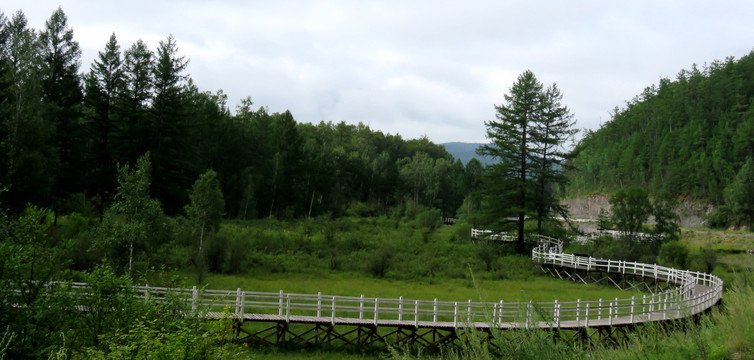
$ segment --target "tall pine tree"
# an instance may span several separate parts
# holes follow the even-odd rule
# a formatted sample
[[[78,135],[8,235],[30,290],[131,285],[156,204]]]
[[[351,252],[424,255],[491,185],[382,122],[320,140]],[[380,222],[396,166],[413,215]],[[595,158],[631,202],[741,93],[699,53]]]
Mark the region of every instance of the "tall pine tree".
[[[0,57],[3,64],[2,83],[4,100],[0,106],[0,170],[0,187],[7,187],[8,191],[5,195],[6,204],[12,209],[21,210],[27,202],[49,206],[51,202],[53,180],[49,172],[57,163],[54,145],[50,140],[52,125],[42,115],[42,90],[40,77],[39,44],[35,31],[29,28],[27,20],[23,12],[19,11],[2,27],[3,40]]]
[[[528,70],[521,74],[505,96],[505,104],[496,107],[497,113],[497,121],[486,121],[489,144],[480,148],[478,154],[497,158],[498,162],[488,167],[485,174],[486,185],[485,192],[486,196],[487,222],[493,224],[514,216],[517,227],[517,251],[524,253],[524,223],[527,216],[535,216],[537,220],[537,229],[541,232],[543,220],[552,217],[553,212],[565,213],[554,194],[555,186],[564,184],[566,179],[563,174],[565,159],[563,145],[575,132],[572,128],[574,122],[568,108],[562,104],[562,94],[555,84],[545,89],[532,72]]]
[[[135,165],[137,159],[149,150],[149,126],[151,115],[150,109],[154,80],[152,71],[153,65],[153,54],[142,40],[137,40],[131,47],[124,52],[123,70],[124,82],[124,91],[120,97],[120,105],[117,107],[118,111],[115,142],[115,150],[118,155],[117,162]]]
[[[498,162],[488,167],[486,175],[488,183],[487,191],[490,207],[489,220],[496,222],[503,218],[513,216],[517,217],[517,252],[524,253],[524,223],[526,215],[531,212],[530,200],[534,188],[532,178],[537,148],[532,139],[535,124],[540,114],[540,102],[542,86],[531,71],[528,70],[521,74],[511,88],[509,94],[504,95],[505,104],[496,106],[498,121],[486,121],[487,137],[491,143],[480,147],[478,154],[496,158]]]
[[[537,144],[536,159],[536,168],[533,174],[536,180],[534,199],[536,207],[537,230],[541,233],[542,223],[553,212],[565,216],[567,212],[555,196],[556,187],[564,186],[567,182],[564,170],[567,157],[565,150],[565,142],[572,138],[578,129],[572,128],[575,123],[573,116],[567,106],[562,104],[562,93],[556,85],[552,84],[540,93],[540,114],[533,128],[532,141]]]
[[[154,84],[154,94],[152,106],[151,146],[153,158],[153,192],[156,198],[162,199],[166,213],[177,213],[187,201],[186,191],[198,174],[196,161],[198,157],[195,151],[192,128],[194,124],[189,116],[186,95],[186,82],[188,78],[184,73],[188,61],[177,55],[178,47],[175,39],[171,34],[166,40],[160,42],[157,52],[157,58],[153,68]]]
[[[85,78],[85,95],[84,100],[85,108],[86,130],[88,141],[87,158],[88,179],[91,191],[100,198],[99,205],[109,202],[115,189],[116,163],[113,145],[118,104],[123,92],[125,81],[122,65],[120,50],[114,33],[112,34],[104,50],[92,64],[90,72]]]
[[[73,30],[68,26],[67,18],[62,9],[58,8],[45,23],[45,29],[40,35],[39,41],[41,46],[42,65],[41,72],[44,106],[44,116],[54,124],[54,132],[53,143],[56,148],[59,161],[59,168],[53,172],[57,177],[52,191],[56,201],[54,205],[56,220],[60,206],[60,202],[72,194],[82,190],[81,172],[82,164],[82,127],[80,121],[80,106],[82,98],[82,93],[80,88],[78,71],[81,52],[78,43],[73,40]]]

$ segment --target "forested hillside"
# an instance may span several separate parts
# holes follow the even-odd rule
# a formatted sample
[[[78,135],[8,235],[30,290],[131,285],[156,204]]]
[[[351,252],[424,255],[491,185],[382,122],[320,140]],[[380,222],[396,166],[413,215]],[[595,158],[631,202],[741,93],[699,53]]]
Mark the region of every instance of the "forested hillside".
[[[688,197],[714,204],[729,203],[734,196],[736,179],[746,180],[744,174],[739,174],[746,161],[754,155],[754,52],[737,60],[732,58],[707,64],[701,69],[694,66],[689,70],[682,70],[674,80],[662,78],[658,85],[651,86],[621,109],[616,108],[612,117],[596,131],[588,132],[575,148],[570,163],[575,169],[569,175],[571,181],[568,192],[572,195],[581,195],[596,192],[608,193],[629,186],[643,186],[655,195],[664,193],[679,197]]]
[[[169,215],[182,214],[192,184],[208,169],[214,170],[225,198],[225,216],[229,218],[283,217],[296,218],[330,213],[337,215],[350,211],[369,216],[408,199],[425,206],[438,207],[449,215],[454,214],[471,186],[469,177],[480,172],[479,168],[469,172],[442,147],[425,139],[407,140],[360,125],[298,122],[289,111],[278,113],[256,105],[247,96],[232,113],[227,104],[227,94],[200,90],[188,75],[189,59],[181,56],[177,40],[170,35],[153,50],[140,40],[130,44],[120,44],[114,33],[91,66],[80,68],[81,51],[63,10],[57,9],[41,30],[30,29],[22,11],[7,17],[0,12],[0,206],[15,213],[30,203],[54,210],[55,215],[75,212],[100,216],[114,199],[118,167],[135,166],[138,158],[149,153],[152,195]]]

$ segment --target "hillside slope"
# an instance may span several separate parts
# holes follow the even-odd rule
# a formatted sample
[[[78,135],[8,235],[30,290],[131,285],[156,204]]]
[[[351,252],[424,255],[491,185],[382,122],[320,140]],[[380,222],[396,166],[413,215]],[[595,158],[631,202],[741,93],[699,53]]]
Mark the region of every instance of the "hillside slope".
[[[478,160],[484,165],[489,165],[492,161],[492,159],[488,157],[476,154],[476,149],[485,144],[476,143],[450,142],[448,143],[439,144],[444,146],[447,152],[448,152],[455,158],[461,160],[464,165],[468,163],[468,161],[475,157]]]
[[[676,196],[689,197],[715,204],[723,203],[723,193],[747,158],[754,154],[754,55],[751,53],[737,60],[730,58],[723,62],[716,61],[700,70],[696,66],[680,72],[675,80],[661,79],[660,84],[651,86],[621,109],[616,108],[613,117],[598,130],[588,133],[574,149],[571,164],[576,168],[568,174],[572,182],[566,192],[571,196],[584,195],[597,192],[608,193],[627,186],[642,186],[654,194],[665,192]]]

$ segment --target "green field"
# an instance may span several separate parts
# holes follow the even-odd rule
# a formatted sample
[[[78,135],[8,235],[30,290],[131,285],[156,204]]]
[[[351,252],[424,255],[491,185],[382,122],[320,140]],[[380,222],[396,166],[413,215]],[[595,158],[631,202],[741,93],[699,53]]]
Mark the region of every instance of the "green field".
[[[359,296],[387,298],[397,298],[402,295],[405,299],[430,300],[436,298],[440,301],[481,301],[495,302],[502,300],[507,302],[546,301],[558,300],[563,301],[610,299],[617,297],[624,298],[634,296],[641,296],[641,292],[623,291],[616,288],[604,286],[579,284],[569,281],[556,279],[543,275],[524,280],[481,280],[475,281],[464,279],[443,279],[434,284],[423,282],[389,279],[375,279],[359,274],[340,273],[311,275],[296,273],[290,274],[269,274],[254,276],[212,275],[208,276],[205,284],[207,289],[239,289],[251,291],[276,292],[281,290],[291,293],[315,294],[319,292],[328,295]]]

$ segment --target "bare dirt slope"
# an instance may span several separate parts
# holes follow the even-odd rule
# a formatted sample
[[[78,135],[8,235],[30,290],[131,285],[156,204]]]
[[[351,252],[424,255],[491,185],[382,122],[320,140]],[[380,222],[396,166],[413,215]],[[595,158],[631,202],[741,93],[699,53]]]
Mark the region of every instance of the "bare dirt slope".
[[[604,210],[608,215],[610,212],[609,195],[594,194],[587,197],[579,198],[564,199],[562,203],[569,207],[571,218],[578,219],[591,219],[595,220],[599,217],[600,210]],[[685,200],[680,202],[676,212],[680,215],[682,227],[705,227],[704,217],[714,208],[710,205]]]

